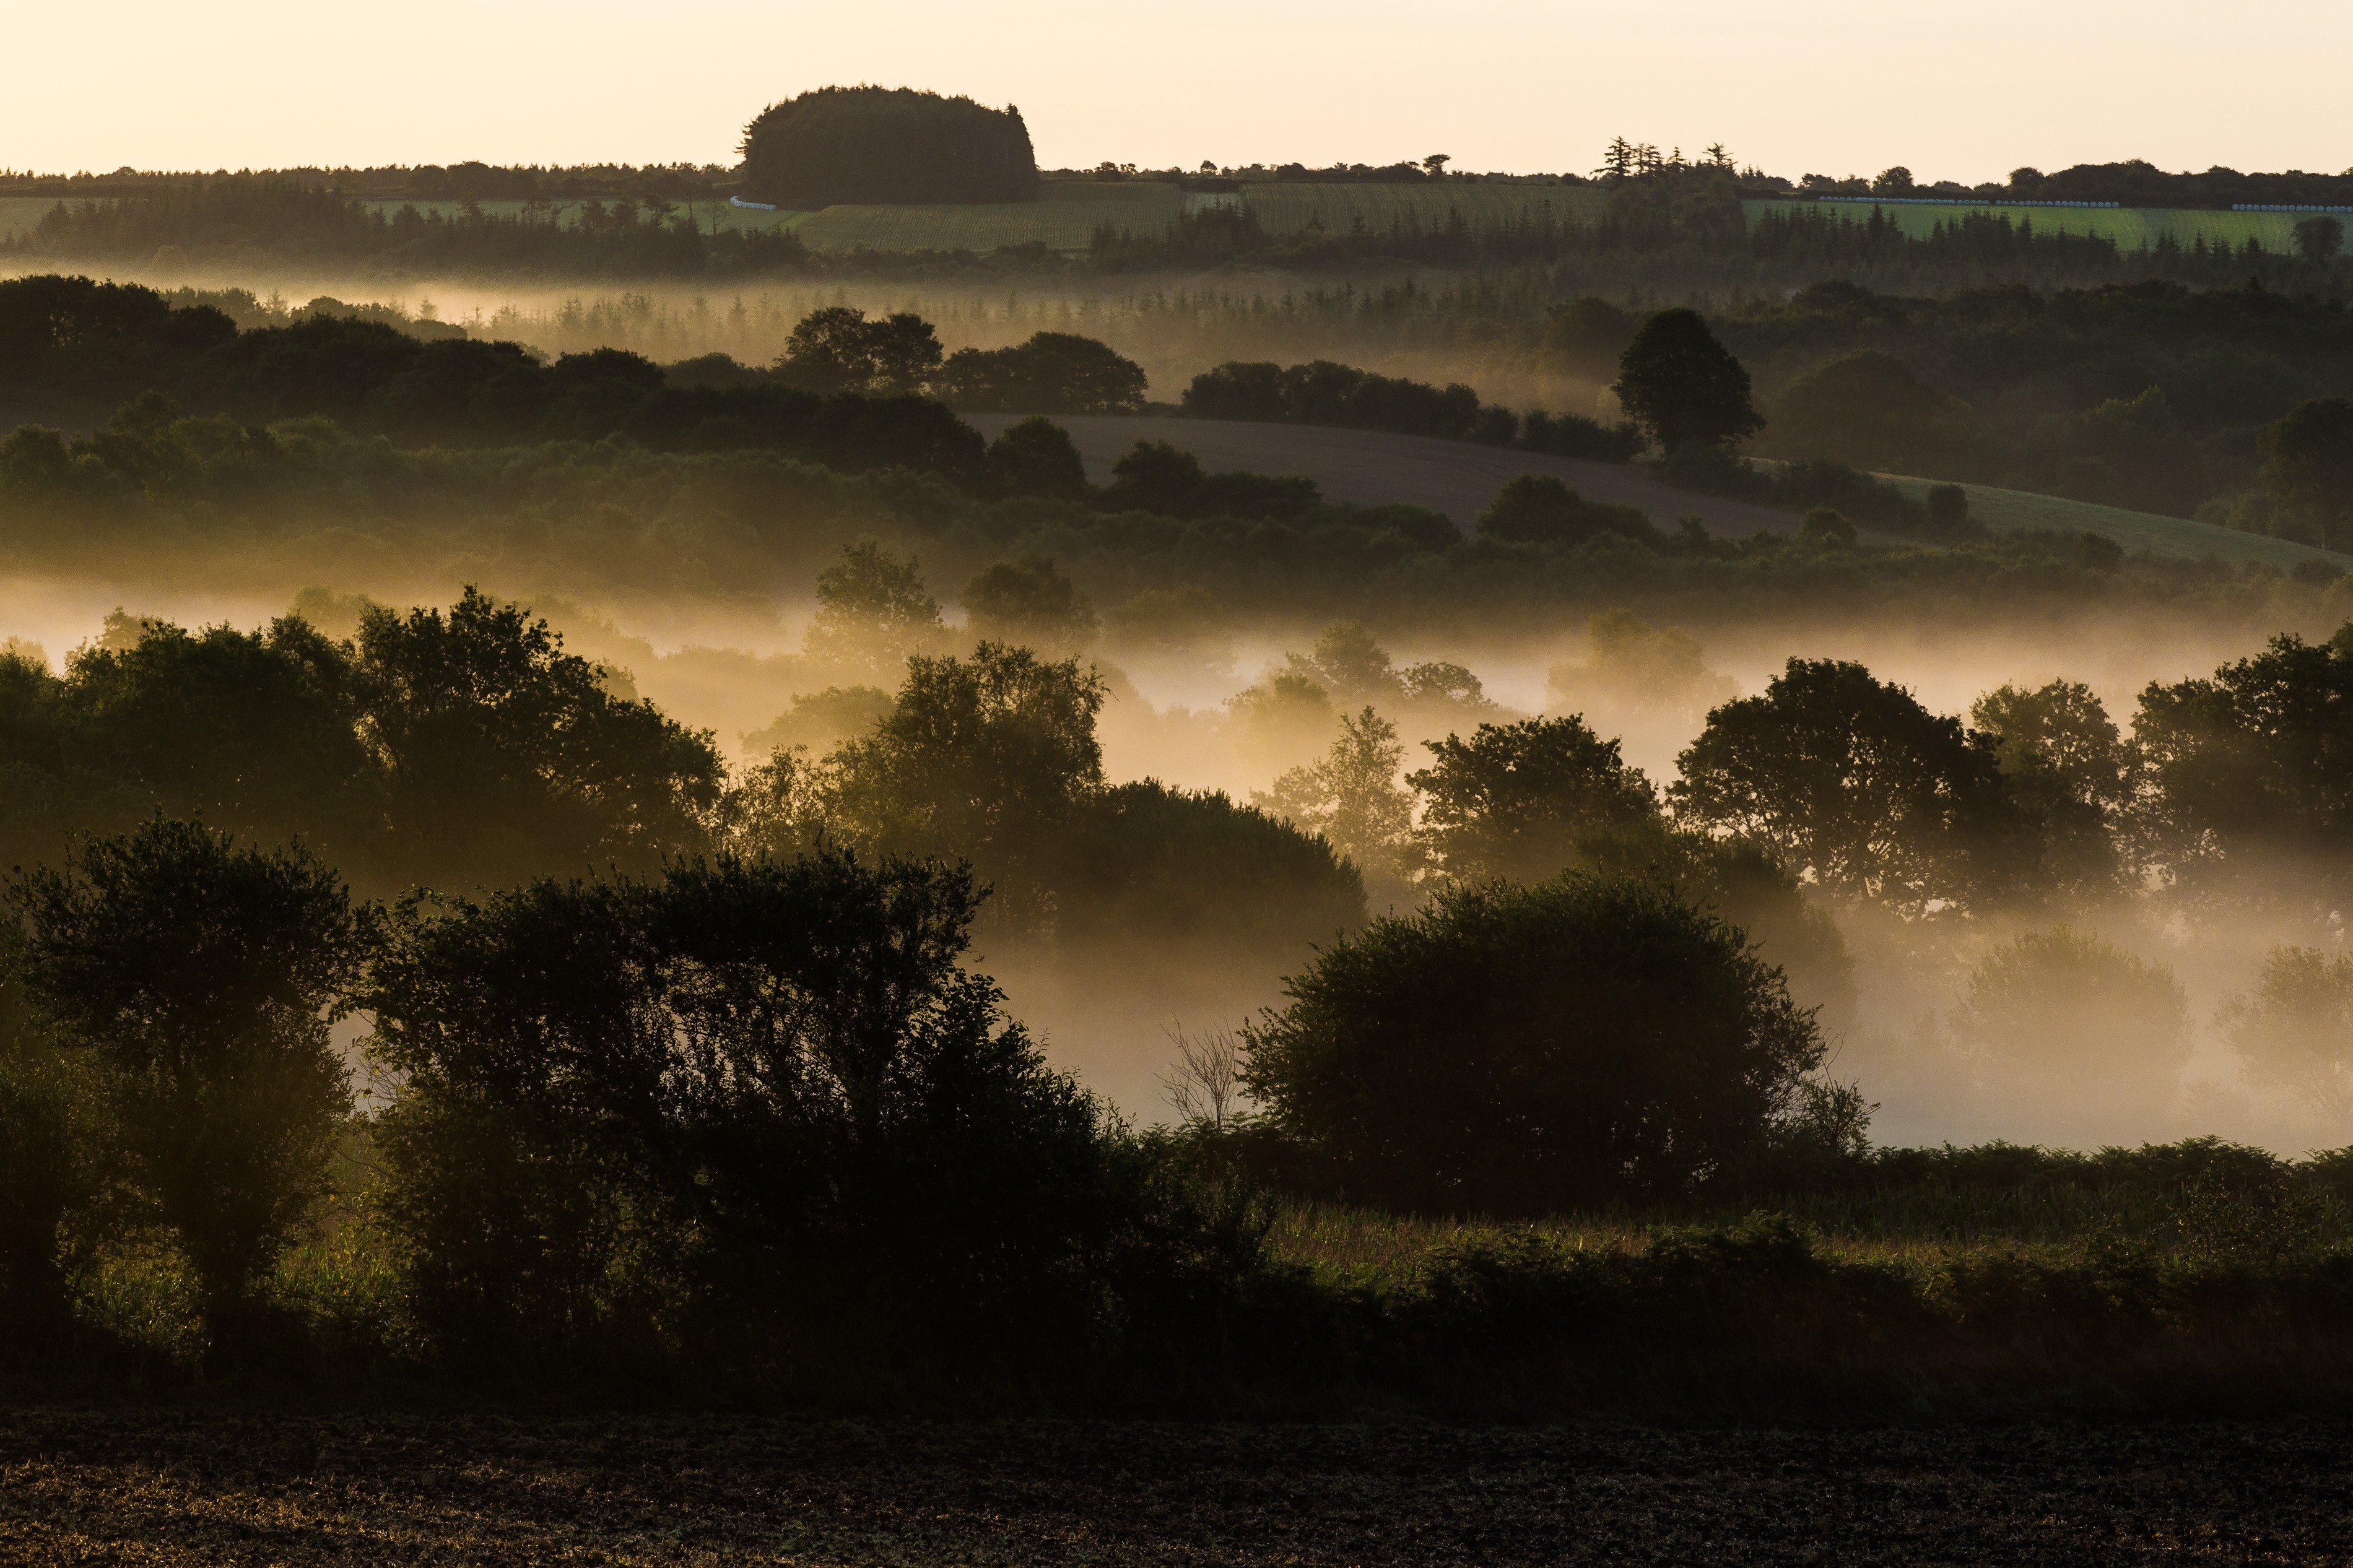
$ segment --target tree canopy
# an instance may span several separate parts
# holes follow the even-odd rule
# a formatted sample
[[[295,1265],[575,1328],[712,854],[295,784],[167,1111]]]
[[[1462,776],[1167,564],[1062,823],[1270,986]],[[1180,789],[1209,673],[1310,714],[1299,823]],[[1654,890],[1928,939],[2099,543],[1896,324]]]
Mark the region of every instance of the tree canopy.
[[[1616,1196],[1678,1192],[1752,1145],[1789,1105],[1800,1076],[1818,1066],[1824,1048],[1810,1016],[1792,1004],[1779,974],[1749,952],[1739,933],[1650,879],[1572,873],[1529,888],[1500,883],[1445,889],[1418,913],[1382,918],[1334,943],[1285,987],[1290,1002],[1247,1030],[1245,1081],[1277,1125],[1314,1152],[1350,1197],[1438,1212],[1542,1212]]]
[[[787,208],[813,209],[839,204],[937,204],[1016,202],[1032,198],[1038,179],[1030,138],[1018,109],[990,110],[965,97],[946,98],[935,92],[860,86],[819,88],[765,109],[747,125],[741,146],[744,189],[751,199]]]

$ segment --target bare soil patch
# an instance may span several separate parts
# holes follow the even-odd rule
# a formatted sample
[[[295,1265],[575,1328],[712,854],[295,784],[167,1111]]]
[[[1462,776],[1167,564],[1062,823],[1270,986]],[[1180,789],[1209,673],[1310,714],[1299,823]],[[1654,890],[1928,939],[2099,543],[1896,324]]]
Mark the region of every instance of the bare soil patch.
[[[1452,1427],[1413,1424],[1283,1425],[791,1419],[715,1416],[333,1415],[44,1407],[0,1412],[0,1563],[2353,1563],[2353,1426],[2342,1423],[1795,1430]]]

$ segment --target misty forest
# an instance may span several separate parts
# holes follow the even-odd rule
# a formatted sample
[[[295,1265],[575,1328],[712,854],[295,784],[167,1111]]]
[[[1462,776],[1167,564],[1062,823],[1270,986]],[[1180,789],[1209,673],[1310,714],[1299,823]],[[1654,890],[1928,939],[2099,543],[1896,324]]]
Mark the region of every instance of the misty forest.
[[[766,107],[729,165],[444,166],[0,176],[0,1367],[38,1390],[352,1389],[996,1411],[2127,1411],[2342,1406],[2353,1324],[2353,177],[2094,164],[1983,185],[1765,171],[1620,139],[1574,174],[1477,174],[1451,161],[1039,169],[1022,113],[931,93],[843,87]]]

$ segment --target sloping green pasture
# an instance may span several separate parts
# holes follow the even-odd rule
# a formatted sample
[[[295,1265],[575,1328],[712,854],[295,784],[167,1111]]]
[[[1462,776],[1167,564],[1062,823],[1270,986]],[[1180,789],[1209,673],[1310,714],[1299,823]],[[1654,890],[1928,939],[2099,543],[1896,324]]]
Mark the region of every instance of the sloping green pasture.
[[[2041,207],[2006,205],[1947,205],[1889,204],[1878,209],[1908,237],[1927,238],[1938,224],[1950,225],[1968,214],[2006,216],[2014,225],[2031,221],[2036,232],[2110,237],[2126,252],[2155,246],[2167,236],[2187,250],[2200,237],[2210,248],[2220,243],[2239,249],[2252,237],[2269,251],[2284,254],[2294,248],[2294,226],[2311,214],[2177,209]],[[1860,202],[1744,201],[1743,209],[1752,225],[1765,211],[1820,212],[1834,219],[1841,214],[1858,224],[1867,222],[1873,205]]]
[[[2098,533],[2114,540],[2129,551],[2147,551],[2156,555],[2189,559],[2213,558],[2231,563],[2256,563],[2286,571],[2306,561],[2325,561],[2342,569],[2353,567],[2353,556],[2187,519],[2142,512],[2038,493],[1968,484],[1970,514],[1994,532],[2048,531]],[[1892,475],[1881,476],[1915,498],[1921,498],[1936,480]]]
[[[1329,234],[1346,235],[1359,218],[1366,229],[1385,233],[1398,221],[1415,223],[1424,230],[1445,227],[1451,211],[1474,229],[1530,221],[1547,207],[1556,221],[1588,220],[1598,214],[1606,200],[1598,189],[1538,183],[1449,182],[1428,184],[1251,182],[1241,187],[1245,204],[1267,234],[1293,234],[1318,221]]]

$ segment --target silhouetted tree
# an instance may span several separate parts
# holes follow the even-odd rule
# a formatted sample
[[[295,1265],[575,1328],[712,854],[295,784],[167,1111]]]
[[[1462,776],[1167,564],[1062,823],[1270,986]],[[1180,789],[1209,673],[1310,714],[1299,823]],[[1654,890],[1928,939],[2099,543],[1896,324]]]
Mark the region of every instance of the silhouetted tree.
[[[1708,829],[1754,839],[1831,889],[1916,912],[1934,900],[1969,902],[2007,893],[2015,883],[2018,816],[2004,791],[1993,747],[1952,719],[1930,714],[1906,690],[1877,681],[1861,664],[1793,659],[1760,697],[1735,700],[1713,710],[1702,733],[1678,760],[1680,777],[1668,790],[1680,819]]]
[[[214,1321],[234,1312],[324,1194],[330,1144],[349,1105],[344,1068],[331,1043],[330,1025],[346,1010],[371,942],[372,921],[349,902],[343,880],[300,846],[281,850],[240,849],[202,824],[157,816],[125,837],[84,843],[61,869],[37,868],[12,882],[9,895],[25,924],[22,974],[26,993],[60,1042],[95,1057],[134,1168],[204,1285]]]
[[[1639,329],[1620,358],[1619,380],[1612,386],[1630,416],[1669,452],[1689,441],[1721,445],[1741,440],[1763,427],[1765,422],[1751,405],[1749,373],[1721,344],[1697,311],[1680,307],[1658,312]]]
[[[1427,744],[1435,760],[1431,766],[1409,775],[1409,783],[1426,798],[1419,837],[1443,874],[1456,881],[1480,881],[1499,877],[1538,881],[1577,864],[1580,841],[1649,820],[1658,813],[1655,793],[1646,777],[1620,759],[1618,741],[1602,741],[1575,715],[1502,725],[1482,724],[1468,742],[1454,735]]]

